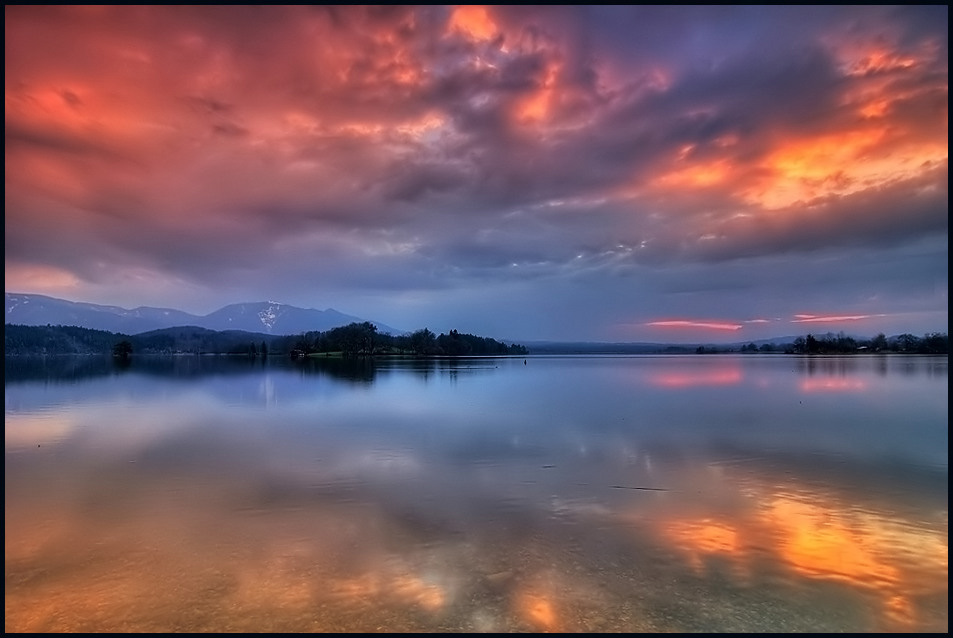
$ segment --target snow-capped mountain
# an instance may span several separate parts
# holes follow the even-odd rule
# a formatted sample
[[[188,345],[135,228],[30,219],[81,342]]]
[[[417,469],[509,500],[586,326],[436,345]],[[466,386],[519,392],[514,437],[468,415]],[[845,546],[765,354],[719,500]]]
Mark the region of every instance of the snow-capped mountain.
[[[196,326],[213,330],[238,330],[279,335],[291,335],[311,331],[324,331],[332,328],[366,320],[332,310],[305,309],[272,301],[228,305],[207,315],[201,316],[167,308],[141,307],[129,310],[119,307],[69,301],[41,295],[13,293],[5,293],[5,324],[36,325],[71,325],[126,334],[136,334],[152,330],[180,326]],[[382,332],[399,335],[403,332],[379,322],[371,321]]]
[[[333,309],[320,310],[312,309],[305,309],[273,301],[233,304],[224,307],[201,318],[203,322],[195,325],[215,330],[241,330],[274,334],[298,334],[309,331],[323,331],[354,322],[362,322],[367,320],[358,317],[341,313]],[[379,331],[398,335],[402,332],[378,322],[370,321],[377,326]]]

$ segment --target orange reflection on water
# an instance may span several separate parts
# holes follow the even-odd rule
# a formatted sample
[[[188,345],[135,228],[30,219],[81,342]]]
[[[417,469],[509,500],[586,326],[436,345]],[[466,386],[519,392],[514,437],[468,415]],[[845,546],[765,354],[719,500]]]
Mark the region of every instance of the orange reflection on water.
[[[425,581],[416,575],[408,573],[398,574],[386,574],[375,572],[370,572],[353,578],[337,581],[332,588],[336,597],[348,599],[353,603],[368,600],[389,599],[405,604],[416,604],[429,611],[437,611],[447,603],[447,593],[439,586]]]
[[[719,523],[714,522],[709,519],[698,521],[680,521],[671,525],[668,529],[672,537],[679,540],[678,544],[690,546],[700,554],[710,554],[719,553],[736,554],[741,551],[737,530],[732,527]]]
[[[855,378],[843,378],[825,377],[823,378],[811,378],[803,379],[799,385],[800,390],[805,393],[830,392],[863,392],[867,390],[867,385],[865,381]]]
[[[533,625],[539,628],[550,631],[555,630],[557,626],[557,618],[553,603],[547,595],[534,591],[532,592],[525,592],[518,596],[516,600],[516,604],[519,614]]]
[[[650,374],[648,381],[653,385],[671,388],[681,388],[697,386],[713,386],[734,385],[740,383],[743,377],[740,368],[721,367],[711,370],[692,372],[658,372]]]
[[[402,600],[410,600],[431,611],[435,611],[443,607],[446,602],[446,595],[442,588],[436,585],[428,583],[416,576],[408,574],[395,579],[391,584],[391,589],[394,595]]]
[[[6,448],[19,447],[39,447],[43,444],[50,444],[55,443],[65,438],[74,432],[77,426],[74,420],[62,415],[52,414],[31,415],[27,414],[19,415],[12,415],[8,414],[5,418],[5,444]]]
[[[704,568],[706,559],[717,557],[728,560],[743,578],[750,574],[754,562],[768,555],[802,577],[840,582],[857,590],[875,593],[880,600],[883,617],[893,628],[908,628],[917,624],[915,599],[922,594],[935,594],[947,584],[948,562],[948,544],[946,535],[933,530],[910,526],[872,512],[859,512],[834,501],[820,502],[816,493],[772,493],[763,488],[765,505],[747,515],[737,516],[730,521],[715,518],[671,520],[663,524],[661,532],[665,539],[688,556],[691,566],[700,573]]]
[[[748,570],[747,561],[733,559],[742,556],[744,552],[738,530],[727,524],[708,519],[697,521],[677,521],[669,525],[667,529],[668,538],[677,546],[687,550],[690,565],[699,575],[705,571],[705,558],[723,556],[732,562],[737,574],[747,580]]]
[[[778,495],[767,509],[766,516],[783,533],[779,537],[778,549],[780,557],[799,573],[809,577],[841,581],[859,589],[874,590],[881,595],[885,617],[900,625],[913,625],[916,620],[912,597],[922,591],[927,591],[940,575],[945,582],[948,571],[948,543],[941,537],[871,513],[855,512],[845,513],[838,508],[805,501],[803,495]],[[897,555],[907,557],[902,565]]]
[[[844,581],[850,584],[865,587],[874,582],[884,585],[895,585],[900,577],[898,569],[884,562],[871,552],[871,545],[877,545],[875,540],[876,530],[847,524],[845,520],[822,507],[803,502],[786,496],[778,496],[768,507],[766,517],[770,519],[769,525],[781,532],[778,539],[778,550],[780,557],[797,571],[808,576]]]

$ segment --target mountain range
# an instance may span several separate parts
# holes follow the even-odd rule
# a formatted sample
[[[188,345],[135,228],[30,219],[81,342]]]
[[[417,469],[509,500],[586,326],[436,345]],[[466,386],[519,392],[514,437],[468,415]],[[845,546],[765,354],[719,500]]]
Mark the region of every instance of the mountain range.
[[[410,334],[382,323],[342,313],[331,308],[325,310],[307,309],[273,301],[230,304],[204,316],[196,315],[172,308],[140,307],[134,309],[65,300],[38,294],[5,293],[5,324],[32,326],[73,326],[131,335],[177,327],[192,326],[220,332],[239,331],[280,336],[298,335],[311,331],[327,331],[340,326],[368,321],[376,326],[379,332],[397,336]],[[766,344],[780,346],[793,343],[798,335],[725,344],[699,343],[684,344],[529,341],[520,342],[538,354],[602,353],[606,354],[663,352],[666,348],[679,352],[702,347],[737,349],[752,343],[759,347]],[[827,333],[814,337],[834,339],[836,335]],[[896,342],[900,336],[887,337],[888,342]],[[870,337],[850,336],[860,342]]]
[[[310,331],[325,331],[352,323],[362,323],[369,320],[346,314],[330,308],[325,310],[307,309],[272,301],[231,304],[204,316],[196,315],[170,308],[140,307],[133,309],[71,301],[35,294],[5,293],[5,323],[31,326],[60,325],[81,327],[133,335],[153,330],[182,326],[195,326],[217,331],[237,330],[276,335],[295,335]],[[383,333],[400,335],[406,332],[375,321],[369,321]]]

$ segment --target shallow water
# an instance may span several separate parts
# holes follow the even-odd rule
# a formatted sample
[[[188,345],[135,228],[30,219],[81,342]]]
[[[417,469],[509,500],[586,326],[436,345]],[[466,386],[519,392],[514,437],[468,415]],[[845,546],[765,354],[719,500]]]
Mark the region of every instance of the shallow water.
[[[135,358],[124,368],[99,358],[5,359],[5,630],[15,632],[195,631],[666,632],[948,631],[948,358],[889,356],[704,356],[474,358],[451,360],[253,360],[219,357]]]

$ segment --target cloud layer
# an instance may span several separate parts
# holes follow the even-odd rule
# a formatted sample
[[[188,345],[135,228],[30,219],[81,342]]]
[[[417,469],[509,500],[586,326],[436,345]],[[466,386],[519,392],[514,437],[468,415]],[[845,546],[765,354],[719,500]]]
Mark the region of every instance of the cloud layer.
[[[271,298],[307,307],[332,307],[410,329],[426,326],[519,339],[673,340],[730,335],[732,340],[832,329],[864,334],[946,330],[948,313],[948,9],[944,7],[466,7],[6,7],[6,240],[6,289],[124,306],[171,305],[202,314],[227,303]],[[797,314],[820,318],[808,325]]]

